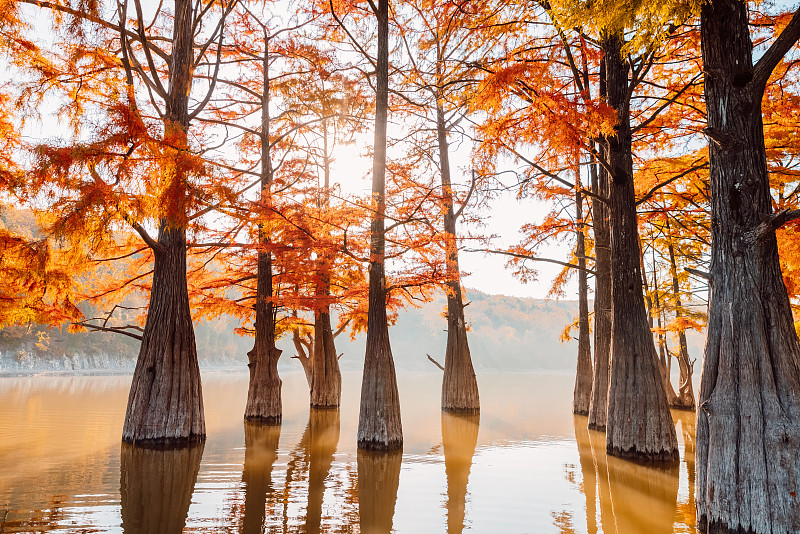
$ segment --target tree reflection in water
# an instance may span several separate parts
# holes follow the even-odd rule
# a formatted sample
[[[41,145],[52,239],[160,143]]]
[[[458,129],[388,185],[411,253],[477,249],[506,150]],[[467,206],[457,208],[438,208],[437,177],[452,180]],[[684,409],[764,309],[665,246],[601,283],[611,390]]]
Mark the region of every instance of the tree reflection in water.
[[[339,440],[340,428],[340,414],[338,409],[310,409],[309,422],[303,437],[304,448],[308,451],[309,459],[308,503],[306,519],[306,534],[317,534],[321,532],[322,508],[325,489],[325,481],[330,471]]]
[[[477,441],[480,419],[480,414],[459,414],[442,412],[441,417],[443,447],[445,460],[445,467],[447,483],[447,534],[461,534],[463,530],[465,521],[466,496],[469,476]]]
[[[264,530],[267,496],[272,490],[272,473],[273,465],[278,455],[278,448],[281,430],[281,425],[269,425],[256,422],[244,421],[245,445],[245,455],[242,478],[245,490],[244,511],[240,530],[244,534],[261,534]]]
[[[386,452],[378,451],[367,451],[359,449],[357,453],[358,483],[358,497],[361,534],[387,534],[391,532],[397,496],[402,457],[402,450],[398,450]]]
[[[579,455],[579,459],[582,475],[582,484],[580,489],[584,493],[586,500],[587,530],[588,534],[597,534],[596,506],[598,478],[595,467],[595,461],[593,457],[588,426],[587,425],[588,421],[587,416],[573,415],[575,434]],[[603,481],[607,487],[607,477]]]
[[[184,528],[205,444],[202,443],[178,449],[161,450],[144,448],[123,444],[121,451],[121,469],[120,482],[122,527],[125,534],[179,534]]]
[[[325,482],[329,475],[338,444],[340,431],[340,413],[338,409],[312,409],[309,414],[309,421],[299,443],[292,451],[287,466],[284,503],[305,500],[306,506],[305,521],[299,531],[307,534],[318,534],[322,532],[323,502],[325,491]],[[299,499],[290,495],[293,489],[298,489],[301,495]],[[305,478],[306,485],[301,484]]]
[[[625,534],[635,532],[645,532],[649,534],[672,533],[678,507],[677,502],[679,479],[679,469],[677,465],[666,469],[646,466],[606,455],[606,437],[604,433],[586,429],[587,417],[574,416],[576,440],[579,452],[583,481],[582,487],[587,503],[587,530],[591,533],[597,533],[595,503],[599,503],[601,523],[599,529],[605,534]]]
[[[678,503],[678,512],[681,517],[684,524],[691,525],[696,525],[695,490],[695,447],[696,415],[695,411],[673,410],[673,419],[680,422],[682,438],[684,443],[684,450],[683,459],[686,465],[688,484],[688,498],[684,501]]]

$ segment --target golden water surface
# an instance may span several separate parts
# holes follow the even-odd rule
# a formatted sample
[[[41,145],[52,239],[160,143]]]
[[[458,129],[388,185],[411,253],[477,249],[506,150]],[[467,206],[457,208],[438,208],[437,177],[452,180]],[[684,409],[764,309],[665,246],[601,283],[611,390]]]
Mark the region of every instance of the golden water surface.
[[[572,377],[564,374],[479,374],[482,408],[480,416],[447,415],[439,411],[440,374],[400,374],[404,451],[388,454],[358,452],[355,445],[360,374],[345,373],[341,411],[310,411],[303,373],[285,373],[283,386],[284,422],[280,427],[242,423],[248,377],[243,373],[204,373],[203,383],[208,439],[203,445],[176,451],[153,451],[119,444],[130,376],[44,376],[0,379],[0,532],[117,532],[149,534],[188,532],[275,533],[616,533],[694,533],[694,414],[673,412],[681,448],[681,465],[669,470],[649,468],[606,456],[604,434],[586,430],[586,418],[571,416]]]

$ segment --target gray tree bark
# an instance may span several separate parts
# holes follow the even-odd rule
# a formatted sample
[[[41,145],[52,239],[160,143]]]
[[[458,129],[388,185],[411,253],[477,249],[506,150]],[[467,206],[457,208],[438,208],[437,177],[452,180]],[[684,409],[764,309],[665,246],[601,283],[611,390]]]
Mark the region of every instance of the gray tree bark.
[[[711,296],[697,419],[697,514],[699,530],[714,533],[737,533],[780,534],[800,532],[800,343],[794,330],[791,310],[781,273],[774,229],[782,222],[772,209],[760,104],[771,71],[800,36],[800,16],[797,12],[778,38],[753,66],[747,4],[739,0],[718,0],[703,5],[701,16],[701,40],[705,77],[704,86],[708,124],[712,221]]]
[[[643,296],[633,170],[628,93],[628,68],[621,54],[622,43],[619,34],[604,37],[602,42],[605,62],[608,103],[617,112],[618,118],[614,136],[607,139],[609,165],[611,172],[609,205],[610,217],[612,280],[612,322],[611,343],[612,361],[608,397],[608,417],[606,430],[608,454],[640,462],[674,463],[678,461],[677,438],[668,405],[651,331],[648,325]]]

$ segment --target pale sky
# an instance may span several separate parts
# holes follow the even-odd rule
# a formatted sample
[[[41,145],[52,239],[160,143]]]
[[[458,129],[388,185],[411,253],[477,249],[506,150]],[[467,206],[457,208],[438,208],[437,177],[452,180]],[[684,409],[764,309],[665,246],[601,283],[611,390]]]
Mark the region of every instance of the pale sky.
[[[511,269],[506,268],[507,257],[499,255],[461,252],[459,259],[462,272],[469,274],[463,280],[463,286],[492,294],[500,294],[518,297],[545,298],[554,279],[561,270],[561,266],[545,263],[528,263],[539,270],[539,280],[525,284],[513,276]],[[541,221],[548,210],[544,203],[528,199],[517,200],[514,191],[507,191],[491,201],[490,208],[480,213],[486,225],[483,231],[487,234],[495,234],[501,237],[495,244],[495,248],[517,244],[521,235],[519,230],[523,224]],[[367,194],[371,191],[371,159],[360,156],[372,143],[372,132],[367,132],[354,145],[337,147],[332,172],[333,181],[340,183],[344,193]],[[454,184],[467,184],[464,170],[469,168],[469,147],[465,148],[451,155],[451,168]],[[568,243],[554,243],[541,248],[540,256],[563,260],[569,257],[570,251]],[[565,299],[577,299],[577,284],[573,280],[567,288]]]

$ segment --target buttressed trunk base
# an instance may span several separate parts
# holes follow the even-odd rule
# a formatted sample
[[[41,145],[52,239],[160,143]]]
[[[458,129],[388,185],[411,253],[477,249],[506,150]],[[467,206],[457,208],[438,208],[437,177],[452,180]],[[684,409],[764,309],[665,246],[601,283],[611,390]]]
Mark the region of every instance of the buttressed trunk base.
[[[311,408],[326,409],[334,409],[339,407],[341,396],[341,373],[339,367],[329,313],[325,311],[316,311],[315,316],[315,327],[314,352],[311,365],[310,402]]]
[[[279,424],[282,419],[281,386],[282,382],[279,376],[277,366],[281,351],[275,347],[275,333],[274,306],[271,300],[272,294],[272,273],[271,256],[269,252],[259,251],[258,258],[256,312],[254,348],[248,352],[250,378],[244,420],[269,424]]]
[[[139,354],[130,391],[122,438],[124,442],[147,447],[174,447],[205,440],[205,429],[200,376],[192,320],[190,315],[186,275],[186,244],[184,231],[162,220],[157,241],[161,248],[156,253],[150,301]]]
[[[614,136],[608,138],[608,160],[611,170],[609,210],[610,214],[612,295],[611,370],[608,397],[608,415],[606,432],[607,454],[644,463],[673,463],[679,460],[676,432],[667,403],[666,394],[654,344],[646,313],[643,295],[633,171],[629,109],[627,101],[628,83],[628,71],[621,54],[622,41],[619,35],[605,37],[603,44],[605,56],[608,103],[617,111],[619,119]]]

